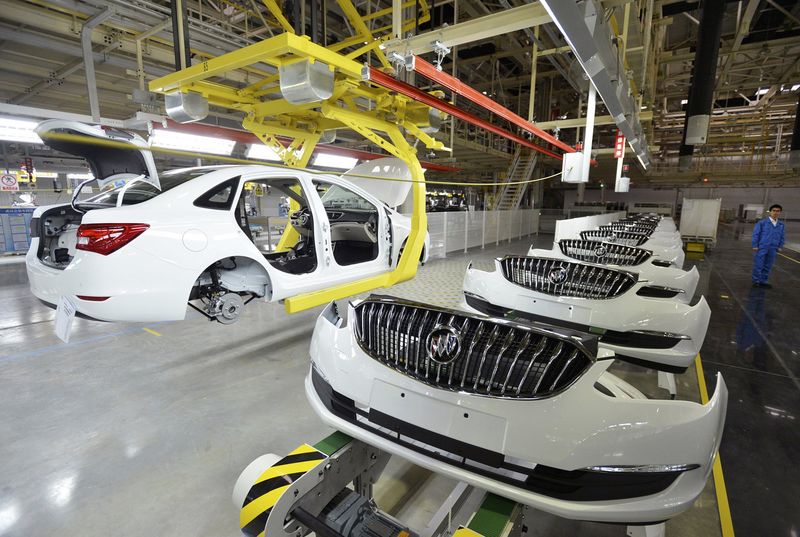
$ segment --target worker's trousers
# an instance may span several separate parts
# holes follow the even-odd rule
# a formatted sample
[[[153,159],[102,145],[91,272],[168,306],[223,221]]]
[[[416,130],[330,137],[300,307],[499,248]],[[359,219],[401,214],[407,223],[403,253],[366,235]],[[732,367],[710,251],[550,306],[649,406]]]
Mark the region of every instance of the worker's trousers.
[[[753,260],[752,283],[767,283],[770,271],[774,263],[777,253],[777,248],[759,248],[759,250],[753,254]]]

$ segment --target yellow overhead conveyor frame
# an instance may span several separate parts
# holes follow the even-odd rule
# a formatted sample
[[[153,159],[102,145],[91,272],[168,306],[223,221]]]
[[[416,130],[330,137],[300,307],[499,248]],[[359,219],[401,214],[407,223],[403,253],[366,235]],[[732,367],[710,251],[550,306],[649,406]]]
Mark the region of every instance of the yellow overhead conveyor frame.
[[[152,81],[149,90],[161,93],[199,93],[211,104],[243,111],[246,115],[242,125],[270,147],[291,167],[305,167],[316,145],[325,131],[351,128],[392,155],[405,160],[411,172],[413,210],[411,221],[411,231],[399,262],[393,270],[376,276],[285,299],[286,312],[294,313],[339,299],[402,282],[415,276],[427,231],[424,175],[414,147],[406,138],[404,132],[416,138],[430,149],[447,149],[422,129],[430,125],[431,108],[362,79],[362,65],[353,59],[311,42],[308,38],[287,32],[236,51],[200,63]],[[282,96],[278,75],[269,76],[244,88],[233,87],[219,82],[228,72],[257,64],[266,64],[278,69],[300,61],[324,63],[334,74],[333,92],[330,98],[302,104],[291,103]],[[292,140],[287,148],[278,140],[279,136]]]

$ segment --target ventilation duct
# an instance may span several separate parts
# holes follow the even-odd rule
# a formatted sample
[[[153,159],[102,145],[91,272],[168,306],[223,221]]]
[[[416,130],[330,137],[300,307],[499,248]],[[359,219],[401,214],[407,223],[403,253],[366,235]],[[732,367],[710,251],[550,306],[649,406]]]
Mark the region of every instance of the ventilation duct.
[[[689,91],[682,145],[680,149],[679,168],[684,171],[690,168],[695,145],[702,145],[706,143],[712,107],[717,63],[725,4],[725,0],[704,0],[701,5],[700,21],[695,58],[692,71],[692,81]]]

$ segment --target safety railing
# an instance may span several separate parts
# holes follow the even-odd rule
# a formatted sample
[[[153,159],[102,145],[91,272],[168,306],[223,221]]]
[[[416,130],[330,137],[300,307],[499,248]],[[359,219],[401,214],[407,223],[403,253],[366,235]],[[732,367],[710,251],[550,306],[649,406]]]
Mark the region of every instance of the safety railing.
[[[536,234],[539,230],[539,209],[517,209],[515,210],[444,212],[428,213],[428,229],[431,241],[430,258],[446,257],[446,253],[460,251],[466,252],[470,248],[496,245],[503,241],[507,241]]]

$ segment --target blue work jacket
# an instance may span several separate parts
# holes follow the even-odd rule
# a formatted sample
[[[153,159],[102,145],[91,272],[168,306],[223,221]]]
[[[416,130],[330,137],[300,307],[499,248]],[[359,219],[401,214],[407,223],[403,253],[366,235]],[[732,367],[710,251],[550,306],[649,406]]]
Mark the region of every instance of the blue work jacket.
[[[775,249],[783,247],[785,238],[784,225],[783,221],[778,220],[777,225],[773,225],[769,217],[758,220],[755,225],[752,236],[752,247],[762,249]]]

